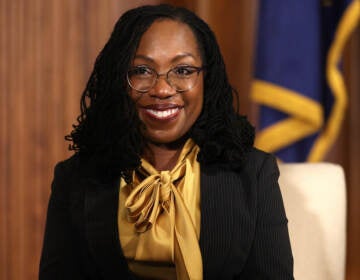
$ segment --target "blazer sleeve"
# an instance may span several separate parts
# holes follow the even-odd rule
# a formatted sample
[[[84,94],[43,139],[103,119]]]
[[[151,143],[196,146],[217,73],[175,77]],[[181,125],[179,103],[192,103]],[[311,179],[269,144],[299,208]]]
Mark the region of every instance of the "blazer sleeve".
[[[282,280],[293,279],[293,259],[287,225],[287,220],[278,181],[279,175],[279,170],[274,156],[267,154],[262,166],[258,171],[257,175],[257,216],[255,234],[250,254],[243,271],[239,279],[271,279]]]
[[[39,276],[39,280],[74,279],[82,280],[86,279],[81,270],[80,257],[79,241],[75,230],[71,221],[69,194],[70,185],[69,181],[69,175],[65,173],[64,163],[60,163],[55,168],[54,179],[52,183],[51,194],[49,200],[43,246],[40,263]]]

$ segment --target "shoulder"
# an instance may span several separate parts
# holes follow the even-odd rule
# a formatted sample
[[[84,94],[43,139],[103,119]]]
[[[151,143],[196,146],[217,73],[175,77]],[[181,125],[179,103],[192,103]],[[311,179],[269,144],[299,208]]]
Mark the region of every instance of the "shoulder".
[[[74,191],[79,184],[75,183],[79,180],[81,172],[80,173],[81,168],[79,156],[75,153],[74,155],[65,160],[59,162],[55,165],[53,179],[51,189],[53,196],[59,199],[63,200],[67,200],[70,193]]]
[[[70,157],[69,158],[59,162],[55,165],[54,172],[54,179],[63,179],[67,181],[74,177],[78,176],[80,173],[81,167],[80,163],[80,159],[78,155],[76,154],[75,154]]]
[[[245,158],[239,168],[233,169],[230,165],[226,164],[215,163],[207,165],[206,164],[202,165],[202,171],[211,175],[220,174],[232,174],[243,177],[258,177],[260,174],[269,170],[277,170],[277,165],[275,156],[270,153],[261,150],[254,147],[251,147],[249,151],[246,153]]]
[[[271,189],[276,188],[279,176],[279,171],[276,159],[274,155],[255,148],[252,148],[248,154],[243,166],[239,174],[242,179],[245,188],[249,188],[258,193],[267,193]]]
[[[67,172],[67,173],[79,168],[80,166],[80,159],[78,154],[73,154],[73,155],[66,159],[58,162],[55,166],[55,172]]]
[[[276,159],[274,155],[263,151],[256,148],[252,148],[249,152],[246,159],[244,163],[243,170],[246,172],[250,172],[259,175],[260,172],[263,172],[269,170],[277,170],[277,164]]]

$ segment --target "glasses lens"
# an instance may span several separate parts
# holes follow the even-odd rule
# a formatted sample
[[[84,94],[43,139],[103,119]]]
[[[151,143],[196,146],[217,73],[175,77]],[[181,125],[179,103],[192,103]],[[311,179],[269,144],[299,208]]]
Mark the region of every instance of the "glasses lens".
[[[134,89],[140,92],[145,92],[151,89],[156,79],[156,75],[154,71],[150,68],[142,66],[141,66],[133,68],[129,71],[127,76],[129,85]]]
[[[169,71],[168,76],[168,80],[172,87],[178,91],[185,91],[189,90],[194,87],[196,83],[200,69],[196,67],[188,66],[179,66]]]
[[[202,68],[191,66],[178,66],[168,71],[166,75],[167,82],[178,92],[184,92],[194,87],[197,81],[198,76]],[[156,71],[146,66],[137,66],[128,71],[127,75],[127,79],[130,86],[132,88],[139,92],[143,92],[144,93],[148,91],[155,85],[157,78],[165,74],[157,74]]]

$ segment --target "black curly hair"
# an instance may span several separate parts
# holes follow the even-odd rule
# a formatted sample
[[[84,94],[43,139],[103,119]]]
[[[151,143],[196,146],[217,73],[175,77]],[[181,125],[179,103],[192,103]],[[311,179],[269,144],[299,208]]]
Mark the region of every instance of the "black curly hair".
[[[78,124],[73,125],[73,131],[64,138],[73,143],[68,146],[82,159],[90,160],[96,164],[96,170],[101,170],[113,175],[117,174],[122,176],[140,165],[140,158],[144,143],[140,129],[141,123],[139,119],[133,102],[129,96],[126,75],[143,34],[153,22],[159,19],[167,18],[187,24],[193,31],[200,49],[203,63],[206,67],[204,78],[204,100],[202,112],[190,131],[189,135],[197,144],[200,148],[197,160],[202,164],[210,164],[215,163],[235,169],[240,168],[254,141],[254,129],[244,116],[238,115],[233,105],[233,97],[237,98],[237,94],[229,83],[221,53],[214,34],[206,23],[192,12],[184,8],[162,4],[153,6],[143,6],[129,10],[119,18],[109,39],[97,58],[92,72],[81,98],[81,113],[77,119]]]

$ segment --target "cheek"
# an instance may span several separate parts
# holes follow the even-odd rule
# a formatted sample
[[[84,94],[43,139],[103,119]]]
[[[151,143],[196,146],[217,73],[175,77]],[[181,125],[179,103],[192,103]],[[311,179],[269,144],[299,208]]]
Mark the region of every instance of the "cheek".
[[[139,94],[135,91],[131,89],[128,90],[128,95],[130,98],[134,103],[136,105],[138,101],[141,97],[142,95]]]
[[[188,113],[189,119],[189,123],[190,121],[192,126],[196,121],[200,115],[202,111],[203,105],[203,95],[201,94],[197,94],[195,98],[195,96],[190,100],[188,100],[189,104],[188,110],[189,109]]]
[[[202,110],[203,106],[203,99],[204,98],[200,97],[195,101],[194,109],[195,113],[197,116],[197,118],[200,114]]]
[[[194,96],[194,100],[192,101],[194,105],[194,110],[196,111],[197,117],[199,116],[203,108],[204,98],[204,93],[203,84],[202,82],[198,89],[195,93]]]

